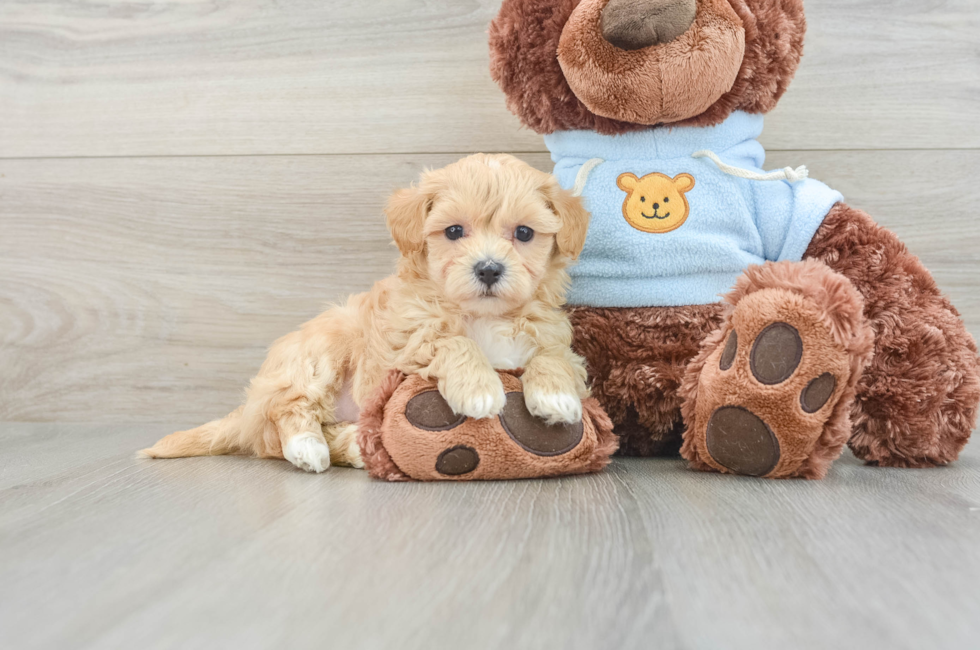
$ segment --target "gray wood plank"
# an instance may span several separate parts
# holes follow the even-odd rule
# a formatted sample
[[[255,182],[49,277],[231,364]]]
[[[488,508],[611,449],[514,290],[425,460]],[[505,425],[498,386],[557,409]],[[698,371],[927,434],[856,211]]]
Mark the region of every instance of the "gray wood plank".
[[[390,189],[411,181],[424,166],[441,166],[459,157],[455,154],[434,155],[306,157],[247,157],[0,161],[0,420],[195,423],[225,414],[239,402],[242,390],[263,359],[267,345],[327,306],[391,273],[394,257],[380,211]],[[975,289],[980,265],[980,225],[974,215],[980,192],[970,170],[980,168],[980,152],[924,152],[782,152],[771,155],[770,167],[809,164],[813,175],[842,190],[851,202],[896,231],[927,264],[963,314],[974,335],[980,334],[980,296]],[[551,168],[546,155],[525,156],[540,168]],[[941,182],[916,182],[924,169]]]
[[[0,425],[0,646],[7,648],[270,648],[343,647],[374,648],[514,647],[611,648],[971,648],[980,630],[976,612],[980,602],[980,456],[974,443],[957,463],[939,470],[897,470],[865,467],[846,454],[822,482],[768,481],[690,472],[679,459],[617,459],[603,475],[556,480],[474,484],[386,484],[372,481],[361,471],[335,468],[323,475],[306,475],[282,461],[221,458],[139,461],[131,454],[169,429],[162,425],[7,424]]]
[[[6,0],[0,4],[0,157],[198,154],[365,153],[471,151],[542,151],[541,140],[507,112],[502,96],[489,77],[486,31],[500,0],[375,1],[370,5],[332,0],[205,2],[82,3],[67,1]],[[857,0],[825,0],[808,4],[809,32],[806,56],[795,83],[771,118],[764,142],[774,149],[980,148],[980,68],[976,60],[976,34],[980,28],[980,6],[973,0],[924,3]]]

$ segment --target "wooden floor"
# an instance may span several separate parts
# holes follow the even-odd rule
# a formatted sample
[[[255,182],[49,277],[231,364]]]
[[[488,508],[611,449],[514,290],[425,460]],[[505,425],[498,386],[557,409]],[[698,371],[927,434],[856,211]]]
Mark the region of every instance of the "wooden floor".
[[[619,459],[601,475],[554,480],[471,484],[388,484],[372,481],[360,470],[334,468],[321,476],[305,474],[285,462],[224,457],[159,461],[135,459],[132,452],[169,430],[164,426],[25,424],[0,426],[0,647],[5,648],[488,648],[916,648],[977,648],[980,624],[980,449],[975,442],[953,466],[932,470],[891,470],[865,467],[846,455],[822,482],[766,481],[691,472],[679,460]]]
[[[152,462],[132,455],[162,434],[225,414],[236,406],[271,341],[350,293],[390,273],[394,256],[380,211],[387,195],[429,166],[441,166],[473,151],[511,151],[543,170],[551,166],[539,135],[520,127],[489,77],[486,30],[500,0],[140,0],[0,0],[0,649],[41,648],[675,648],[977,648],[980,644],[980,448],[976,441],[956,465],[935,471],[867,469],[846,455],[823,482],[775,482],[692,473],[677,460],[618,460],[601,476],[478,485],[387,485],[349,469],[308,476],[281,462],[215,458]],[[808,0],[808,32],[804,63],[762,134],[770,168],[802,165],[897,233],[928,266],[976,336],[980,334],[980,81],[978,0]]]

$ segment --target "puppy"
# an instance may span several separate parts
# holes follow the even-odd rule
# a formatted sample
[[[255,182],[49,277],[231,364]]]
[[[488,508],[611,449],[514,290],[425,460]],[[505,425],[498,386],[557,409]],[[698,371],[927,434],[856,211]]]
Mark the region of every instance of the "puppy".
[[[476,419],[497,415],[505,405],[505,392],[495,369],[523,368],[524,397],[529,412],[552,423],[579,421],[582,398],[587,395],[585,361],[571,351],[572,327],[561,308],[569,280],[566,270],[583,246],[590,217],[578,198],[560,187],[554,178],[510,156],[476,154],[439,170],[425,172],[417,186],[394,193],[386,207],[387,225],[401,254],[396,274],[376,283],[370,291],[352,296],[344,306],[335,306],[276,342],[247,391],[244,404],[223,419],[169,435],[140,454],[156,458],[230,454],[283,458],[306,471],[321,472],[332,463],[363,467],[356,441],[358,410],[391,368],[437,379],[440,392],[455,412]]]

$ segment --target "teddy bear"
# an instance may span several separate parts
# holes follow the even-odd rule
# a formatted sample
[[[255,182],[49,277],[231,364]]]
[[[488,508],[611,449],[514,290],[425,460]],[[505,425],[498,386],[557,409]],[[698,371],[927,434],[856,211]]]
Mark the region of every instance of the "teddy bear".
[[[358,444],[365,467],[373,478],[391,481],[453,481],[539,478],[597,472],[608,464],[619,443],[611,422],[594,397],[582,401],[582,418],[575,424],[561,423],[549,424],[531,414],[524,401],[520,370],[498,371],[506,394],[506,403],[501,413],[491,418],[473,419],[455,413],[440,393],[437,380],[391,370],[361,410],[358,426]]]
[[[801,167],[766,172],[760,142],[764,118],[785,92],[800,62],[806,25],[802,0],[505,0],[489,31],[491,73],[521,123],[543,135],[561,184],[581,195],[592,215],[585,247],[573,272],[568,308],[575,328],[574,348],[587,359],[592,391],[614,421],[621,454],[647,456],[681,454],[694,469],[772,478],[822,478],[846,445],[870,466],[929,467],[953,462],[973,431],[980,399],[980,362],[974,340],[923,264],[895,236]]]

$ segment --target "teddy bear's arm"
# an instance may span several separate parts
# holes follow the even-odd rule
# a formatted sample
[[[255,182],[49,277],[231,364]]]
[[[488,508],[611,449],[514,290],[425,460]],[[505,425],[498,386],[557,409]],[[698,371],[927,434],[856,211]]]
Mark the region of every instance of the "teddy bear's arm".
[[[849,279],[864,297],[866,316],[876,334],[874,355],[858,386],[853,416],[854,434],[849,444],[856,455],[870,463],[891,466],[918,467],[944,464],[956,459],[975,425],[980,391],[980,372],[976,344],[949,300],[942,294],[928,270],[893,233],[875,223],[868,214],[840,202],[832,208],[809,245],[804,257],[818,259]]]

